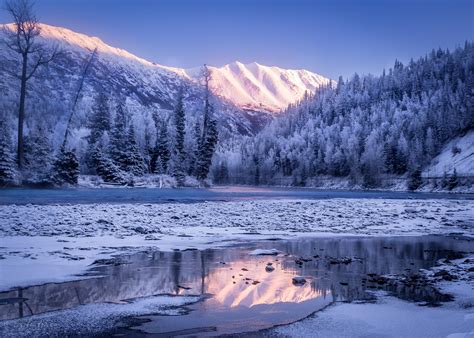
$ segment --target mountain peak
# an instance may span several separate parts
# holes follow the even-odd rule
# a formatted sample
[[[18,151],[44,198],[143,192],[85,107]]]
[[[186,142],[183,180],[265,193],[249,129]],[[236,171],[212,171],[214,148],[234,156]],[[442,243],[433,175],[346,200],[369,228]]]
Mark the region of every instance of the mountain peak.
[[[320,86],[328,84],[332,81],[320,75],[303,69],[298,70],[284,69],[274,66],[267,66],[254,62],[248,64],[244,64],[238,61],[219,67],[210,67],[212,74],[211,86],[217,94],[222,96],[239,106],[251,110],[263,110],[274,113],[282,111],[290,104],[294,103],[303,98],[306,92],[315,92]]]

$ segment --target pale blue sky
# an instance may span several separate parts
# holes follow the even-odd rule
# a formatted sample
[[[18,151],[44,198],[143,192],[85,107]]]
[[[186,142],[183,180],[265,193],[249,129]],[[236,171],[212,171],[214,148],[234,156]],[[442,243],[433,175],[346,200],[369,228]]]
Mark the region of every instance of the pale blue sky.
[[[171,66],[182,67],[193,67],[206,63],[218,66],[237,60],[246,63],[253,62],[290,68],[305,68],[335,79],[340,75],[349,76],[355,72],[380,74],[383,68],[391,66],[396,58],[405,61],[425,55],[433,48],[452,48],[463,44],[465,40],[474,40],[474,0],[334,0],[330,1],[306,0],[94,0],[36,0],[36,7],[39,18],[49,24],[63,26],[82,33],[99,37],[113,46],[120,47],[148,60]],[[3,11],[0,15],[0,23],[9,21],[7,14]]]

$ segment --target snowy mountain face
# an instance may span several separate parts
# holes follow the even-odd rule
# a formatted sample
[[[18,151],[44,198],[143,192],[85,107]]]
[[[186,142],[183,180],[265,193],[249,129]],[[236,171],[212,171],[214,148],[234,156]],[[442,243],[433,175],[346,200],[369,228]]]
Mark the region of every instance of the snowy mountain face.
[[[82,103],[84,111],[88,110],[94,94],[100,90],[110,93],[112,99],[125,99],[129,110],[169,111],[173,108],[177,92],[181,87],[185,87],[186,105],[187,111],[192,115],[198,114],[202,106],[202,89],[199,83],[199,69],[188,70],[163,66],[138,57],[122,49],[111,47],[98,38],[85,35],[63,28],[41,24],[41,39],[48,44],[57,45],[64,54],[29,83],[29,104],[57,115],[64,114],[75,93],[82,65],[96,47],[99,54],[85,83]],[[212,76],[211,86],[214,96],[218,121],[232,133],[253,134],[271,119],[275,113],[282,111],[290,104],[302,99],[306,91],[313,92],[321,85],[327,84],[329,80],[319,75],[303,70],[285,70],[280,68],[263,66],[256,63],[246,65],[236,62],[220,68],[210,67]],[[2,45],[0,49],[0,92],[3,98],[0,102],[7,109],[16,101],[18,80],[4,70],[17,68],[18,56]]]
[[[239,62],[235,62],[219,68],[213,67],[209,67],[212,74],[211,86],[215,94],[228,100],[243,109],[276,113],[280,112],[292,104],[302,99],[306,92],[312,93],[322,85],[327,85],[330,80],[320,75],[304,70],[288,70],[276,67],[272,67],[261,65],[255,62],[250,64],[243,64]],[[196,70],[191,70],[186,73],[192,78],[196,76]]]

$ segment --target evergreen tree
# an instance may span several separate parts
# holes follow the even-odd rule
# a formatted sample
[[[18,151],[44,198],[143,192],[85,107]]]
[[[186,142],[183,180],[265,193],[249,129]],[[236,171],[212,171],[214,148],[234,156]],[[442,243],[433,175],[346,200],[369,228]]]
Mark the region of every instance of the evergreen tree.
[[[88,137],[88,146],[85,157],[88,167],[93,170],[97,170],[97,163],[93,157],[97,151],[98,147],[105,147],[105,143],[103,137],[108,134],[111,128],[111,119],[107,96],[101,91],[94,98],[91,115],[89,115],[88,126],[90,130],[90,133]],[[106,149],[101,149],[102,153]]]
[[[253,159],[255,169],[254,180],[254,184],[259,186],[261,177],[260,172],[260,162],[258,156],[254,156]]]
[[[148,124],[145,127],[144,135],[145,145],[144,143],[143,156],[144,160],[146,169],[146,172],[151,173],[153,173],[152,166],[152,159],[154,152],[154,148],[151,144],[151,139],[152,137],[150,128]]]
[[[214,154],[218,139],[217,123],[214,119],[208,118],[207,123],[207,127],[205,128],[204,137],[201,141],[198,151],[199,156],[196,165],[196,177],[201,180],[206,179],[209,173],[209,170],[212,163],[212,158]]]
[[[126,157],[124,161],[122,169],[136,176],[142,176],[146,171],[146,167],[144,159],[139,147],[136,141],[133,125],[130,125],[128,129],[127,136],[127,141],[125,147],[125,151]]]
[[[114,125],[111,131],[111,138],[110,142],[109,149],[110,156],[112,160],[118,167],[122,168],[126,168],[127,159],[128,155],[126,150],[127,148],[127,118],[123,102],[119,102],[116,108],[116,112],[115,116]]]
[[[207,178],[212,161],[212,158],[214,154],[218,139],[217,121],[212,118],[212,114],[213,108],[209,101],[210,97],[210,88],[209,86],[211,78],[211,73],[207,66],[204,64],[203,75],[205,84],[204,99],[204,107],[203,122],[201,136],[198,146],[196,165],[196,176],[199,180],[203,180]]]
[[[163,174],[167,171],[168,167],[168,163],[170,159],[169,140],[168,130],[165,122],[161,123],[161,124],[155,147],[153,152],[152,159],[151,163],[152,171],[157,174]]]
[[[52,148],[48,130],[44,125],[39,124],[32,129],[25,139],[25,149],[24,162],[26,171],[24,174],[26,180],[32,183],[48,183],[50,179],[52,160]]]
[[[184,147],[185,133],[185,113],[183,103],[183,95],[181,91],[178,95],[177,103],[174,112],[175,137],[175,149],[177,153],[180,160],[184,161],[185,155]]]
[[[217,182],[217,183],[224,184],[222,183],[227,183],[229,178],[229,174],[227,166],[225,161],[221,161],[216,173],[215,178]]]
[[[15,166],[16,167],[14,156],[11,150],[11,142],[9,130],[5,123],[0,119],[0,185],[5,185],[10,184],[14,181],[16,174]]]
[[[154,161],[154,165],[153,172],[156,174],[162,174],[166,173],[166,170],[161,157],[157,157],[155,163]]]
[[[422,172],[420,168],[418,166],[409,176],[408,185],[408,189],[412,191],[417,190],[422,184],[422,175],[421,177]]]
[[[97,174],[99,176],[106,182],[122,184],[126,184],[126,180],[123,173],[120,169],[108,156],[104,149],[105,148],[102,142],[100,140],[95,143],[92,149],[91,156],[94,167]]]
[[[192,141],[193,146],[192,150],[189,155],[189,161],[188,174],[191,175],[195,175],[196,173],[196,168],[197,160],[199,156],[199,152],[201,136],[201,127],[198,120],[195,124],[192,137],[193,143]]]
[[[448,175],[446,171],[444,171],[443,174],[443,176],[441,180],[441,186],[442,188],[446,188],[448,185]]]
[[[88,125],[90,129],[89,142],[91,145],[98,141],[105,131],[109,131],[111,128],[111,120],[110,111],[108,103],[108,98],[105,93],[101,91],[95,96],[93,105],[92,109],[92,113],[89,118],[89,122]]]
[[[449,190],[453,190],[458,184],[458,177],[456,169],[454,167],[453,174],[449,177],[447,187]]]
[[[78,183],[79,173],[79,164],[74,150],[69,151],[61,148],[53,164],[53,180],[56,184],[61,185],[65,183],[68,184],[75,185]]]
[[[173,165],[173,170],[172,174],[175,178],[177,182],[178,186],[184,185],[185,173],[184,163],[185,159],[184,141],[185,139],[185,113],[183,105],[183,95],[180,90],[178,97],[174,113],[175,138],[174,142]]]

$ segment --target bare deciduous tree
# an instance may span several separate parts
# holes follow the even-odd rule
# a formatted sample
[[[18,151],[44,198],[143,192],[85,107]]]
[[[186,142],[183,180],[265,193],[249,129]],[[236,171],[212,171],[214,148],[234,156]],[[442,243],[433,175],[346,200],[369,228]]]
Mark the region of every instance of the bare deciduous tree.
[[[17,163],[20,170],[22,167],[24,154],[23,139],[23,130],[25,115],[25,103],[27,91],[27,83],[39,68],[48,64],[59,55],[58,48],[47,48],[35,39],[41,34],[41,29],[38,21],[34,13],[32,0],[7,0],[5,3],[5,9],[11,16],[13,20],[13,25],[4,26],[5,40],[7,47],[20,55],[21,59],[21,73],[15,75],[21,80],[18,119],[18,134]]]
[[[204,142],[205,135],[209,117],[210,105],[209,98],[210,100],[210,83],[212,74],[209,68],[205,63],[203,67],[201,70],[201,74],[202,80],[204,84],[204,112],[203,129],[202,133],[201,142]]]
[[[89,69],[91,68],[97,56],[97,46],[91,53],[89,57],[84,60],[84,66],[83,64],[81,75],[79,79],[78,86],[76,91],[68,120],[62,145],[62,149],[65,149],[70,131],[72,120],[74,116],[75,110],[78,102],[81,95],[85,80],[88,74]]]

